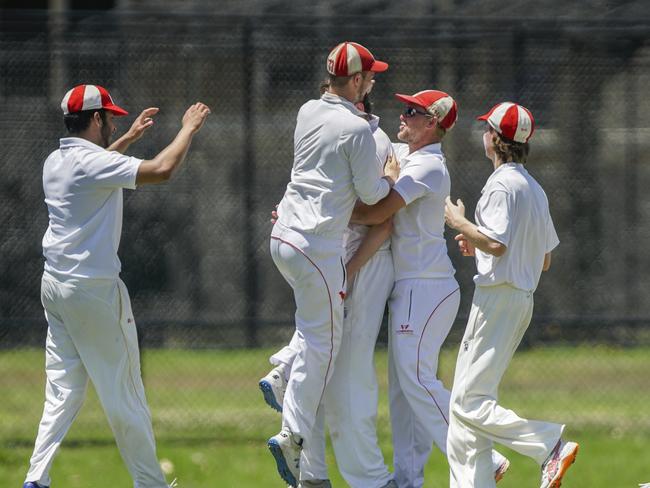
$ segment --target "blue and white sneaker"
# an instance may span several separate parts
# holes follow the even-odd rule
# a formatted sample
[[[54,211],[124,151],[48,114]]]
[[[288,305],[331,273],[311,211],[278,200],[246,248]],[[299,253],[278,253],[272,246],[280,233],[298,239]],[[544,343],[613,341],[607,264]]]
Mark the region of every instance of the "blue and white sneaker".
[[[276,367],[269,372],[266,376],[260,379],[259,384],[260,389],[263,393],[265,402],[274,409],[279,412],[282,412],[282,406],[287,384],[283,369],[280,367]]]
[[[298,487],[299,473],[300,457],[302,449],[302,439],[295,436],[288,429],[282,428],[281,432],[269,439],[267,445],[276,462],[278,472],[283,480],[294,488]]]
[[[23,488],[49,488],[48,486],[42,485],[36,482],[31,481],[29,482],[25,482],[23,486]]]

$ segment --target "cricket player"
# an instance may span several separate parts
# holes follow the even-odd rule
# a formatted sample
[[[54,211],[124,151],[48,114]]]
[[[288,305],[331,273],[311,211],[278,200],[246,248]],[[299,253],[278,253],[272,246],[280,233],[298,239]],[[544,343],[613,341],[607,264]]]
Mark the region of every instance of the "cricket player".
[[[534,118],[528,109],[514,103],[506,102],[497,105],[479,119],[487,122],[483,140],[486,157],[492,161],[494,171],[485,184],[475,212],[476,225],[464,217],[464,207],[460,199],[455,206],[447,197],[445,220],[450,227],[461,233],[456,236],[462,255],[476,257],[477,273],[474,279],[476,285],[467,326],[458,356],[451,398],[451,416],[447,443],[450,468],[450,487],[455,488],[488,488],[494,485],[490,452],[495,441],[534,459],[542,466],[541,488],[559,488],[563,476],[576,457],[578,444],[561,440],[564,425],[524,419],[497,404],[498,386],[530,322],[533,309],[533,296],[542,272],[550,269],[551,252],[559,243],[550,213],[546,193],[524,167],[529,151],[529,142],[534,130]]]
[[[116,129],[113,118],[128,113],[116,105],[105,88],[94,85],[79,85],[67,92],[61,105],[68,136],[60,140],[60,147],[48,156],[43,166],[43,187],[49,215],[49,225],[43,238],[44,270],[41,285],[41,297],[47,321],[45,406],[24,488],[48,488],[50,484],[49,472],[54,456],[83,403],[89,378],[93,383],[114,435],[120,452],[137,488],[168,488],[158,461],[150,415],[141,378],[137,333],[127,289],[119,277],[121,264],[117,254],[122,226],[123,188],[135,189],[137,185],[167,181],[184,160],[194,135],[200,130],[210,111],[203,103],[195,103],[185,112],[180,130],[172,142],[152,160],[144,160],[121,154],[151,126],[158,108],[148,108],[138,116],[128,132],[111,145],[111,139]]]
[[[335,361],[334,372],[325,390],[323,401],[317,415],[310,445],[304,448],[301,457],[299,487],[331,488],[325,457],[324,417],[329,428],[339,470],[351,488],[396,488],[379,447],[376,432],[378,388],[374,365],[374,350],[386,303],[393,285],[393,265],[390,250],[390,235],[393,220],[389,219],[381,224],[370,227],[351,223],[344,231],[345,258],[348,284],[344,305],[343,332],[340,349]],[[298,333],[296,331],[290,343],[269,359],[276,367],[259,382],[268,405],[281,412],[285,388],[297,350]],[[367,94],[357,106],[370,125],[377,147],[377,166],[382,173],[384,164],[392,154],[391,140],[379,126],[379,118],[372,114],[371,103]],[[277,213],[273,211],[273,217],[277,220]]]
[[[296,356],[291,369],[282,408],[282,431],[268,440],[269,448],[275,459],[280,476],[291,486],[298,486],[301,448],[311,448],[313,439],[312,433],[326,386],[334,371],[334,363],[340,347],[343,330],[343,307],[347,281],[343,250],[343,236],[357,198],[369,204],[375,203],[388,194],[394,178],[389,174],[383,177],[376,161],[376,145],[368,122],[362,118],[364,114],[354,104],[362,100],[372,87],[374,73],[385,71],[389,65],[376,59],[366,48],[356,43],[344,42],[332,49],[327,59],[327,70],[330,76],[330,86],[320,99],[307,102],[299,110],[294,137],[294,161],[290,182],[278,207],[278,217],[271,235],[271,255],[278,269],[293,289],[296,305]]]
[[[395,284],[389,302],[389,391],[394,450],[395,481],[400,488],[418,488],[423,486],[425,466],[434,442],[442,452],[446,453],[450,393],[437,378],[439,351],[452,326],[458,310],[460,298],[459,286],[454,277],[455,271],[448,256],[444,232],[444,203],[450,192],[450,179],[441,145],[444,136],[455,124],[457,117],[457,105],[451,96],[439,90],[425,90],[412,95],[395,94],[406,105],[397,136],[402,143],[393,145],[401,167],[399,178],[387,197],[375,205],[357,205],[351,221],[359,223],[376,224],[394,216],[394,227],[391,244],[395,276]],[[509,465],[508,460],[495,451],[492,472],[493,478],[500,479]]]

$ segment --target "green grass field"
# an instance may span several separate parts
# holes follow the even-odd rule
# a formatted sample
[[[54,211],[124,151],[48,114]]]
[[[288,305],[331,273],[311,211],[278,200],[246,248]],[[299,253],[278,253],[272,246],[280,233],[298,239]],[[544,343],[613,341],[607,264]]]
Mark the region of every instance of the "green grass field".
[[[267,371],[269,350],[207,351],[167,350],[148,350],[144,353],[143,372],[158,442],[159,457],[170,470],[169,479],[177,477],[181,488],[210,487],[283,487],[265,445],[265,440],[279,429],[279,415],[264,404],[256,380]],[[569,487],[610,488],[637,487],[640,482],[650,482],[649,450],[650,446],[650,389],[646,386],[650,362],[649,349],[575,348],[548,348],[518,352],[502,384],[500,403],[525,416],[568,423],[567,435],[582,444],[578,460],[562,485]],[[0,382],[0,487],[19,487],[22,483],[43,403],[43,352],[38,350],[13,350],[0,352],[0,370],[4,373]],[[53,488],[97,487],[110,488],[131,486],[130,479],[122,463],[94,393],[90,388],[87,401],[52,467]],[[539,487],[538,467],[529,459],[503,449],[512,462],[511,469],[499,488]],[[376,359],[381,394],[378,427],[383,450],[389,466],[392,454],[388,416],[385,350],[379,350]],[[442,455],[435,450],[426,469],[426,487],[448,487],[447,465]],[[455,350],[443,350],[439,375],[448,386],[454,371]],[[332,481],[335,487],[347,487],[338,474],[332,452],[328,450]]]

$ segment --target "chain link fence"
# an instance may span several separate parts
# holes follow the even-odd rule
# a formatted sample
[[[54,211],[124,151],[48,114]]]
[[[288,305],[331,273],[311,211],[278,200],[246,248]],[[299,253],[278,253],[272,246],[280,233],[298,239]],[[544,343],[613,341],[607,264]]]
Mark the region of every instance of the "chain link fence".
[[[392,137],[397,131],[401,106],[392,96],[434,87],[451,93],[459,103],[460,121],[443,143],[452,177],[452,198],[462,198],[471,213],[492,167],[482,154],[481,125],[473,119],[499,101],[515,100],[530,108],[538,123],[527,168],[545,187],[561,242],[537,292],[534,319],[501,393],[524,413],[542,415],[586,427],[650,430],[650,420],[643,412],[650,399],[644,384],[648,368],[645,352],[650,344],[650,301],[644,300],[650,285],[650,257],[644,247],[650,235],[650,125],[650,21],[524,21],[505,24],[496,20],[418,18],[405,22],[393,18],[234,16],[105,12],[98,14],[14,12],[0,17],[0,226],[0,369],[10,372],[0,378],[0,389],[8,400],[0,419],[0,439],[32,439],[42,406],[43,367],[42,350],[46,326],[38,294],[43,262],[40,245],[48,221],[41,185],[41,165],[64,134],[59,104],[65,91],[79,83],[103,84],[132,115],[119,122],[122,131],[145,106],[161,107],[154,128],[128,152],[137,157],[152,158],[174,135],[188,104],[203,100],[213,113],[193,144],[186,164],[169,184],[125,191],[124,224],[120,255],[143,345],[143,371],[158,435],[254,437],[277,418],[263,404],[256,390],[257,378],[267,371],[266,355],[291,337],[294,307],[292,295],[269,257],[270,211],[281,198],[291,170],[295,117],[301,104],[317,95],[329,49],[345,38],[361,42],[391,67],[379,76],[372,96],[384,130]],[[474,262],[459,257],[449,233],[450,252],[463,293],[460,313],[442,360],[441,375],[450,387],[455,353],[471,301]],[[100,436],[105,425],[99,408],[86,408],[75,436]],[[385,332],[381,334],[377,368],[385,391]],[[388,419],[385,404],[380,410],[380,432],[387,432]],[[544,401],[551,389],[557,395],[554,404]]]

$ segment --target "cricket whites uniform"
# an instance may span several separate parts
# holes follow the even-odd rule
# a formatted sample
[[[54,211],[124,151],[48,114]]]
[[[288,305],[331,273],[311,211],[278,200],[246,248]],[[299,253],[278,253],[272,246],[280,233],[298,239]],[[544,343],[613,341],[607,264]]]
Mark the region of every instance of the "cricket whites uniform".
[[[497,404],[498,386],[530,322],[533,309],[533,294],[539,282],[545,255],[556,247],[559,242],[550,214],[547,198],[542,188],[521,164],[507,163],[498,167],[488,179],[476,208],[475,219],[480,232],[506,246],[508,250],[499,258],[476,249],[477,274],[474,279],[476,285],[467,327],[459,350],[451,399],[451,415],[448,439],[448,458],[450,466],[450,487],[455,488],[482,488],[494,486],[493,469],[490,453],[494,441],[534,459],[541,465],[557,443],[563,430],[564,425],[524,419]]]
[[[80,409],[85,397],[88,379],[92,381],[109,422],[121,454],[137,488],[168,488],[157,459],[153,431],[141,376],[137,334],[127,289],[119,277],[121,265],[117,255],[122,225],[123,201],[122,188],[134,189],[138,168],[142,160],[106,150],[82,138],[71,137],[61,139],[59,148],[48,157],[43,167],[43,186],[49,214],[49,226],[43,238],[43,252],[46,260],[41,285],[41,297],[49,327],[46,342],[46,373],[45,406],[26,479],[50,486],[49,469],[58,448]]]
[[[324,418],[326,418],[339,470],[346,481],[353,488],[378,488],[384,486],[393,478],[386,466],[377,440],[376,427],[378,388],[374,365],[374,350],[386,303],[393,286],[393,264],[389,238],[368,262],[361,268],[348,288],[344,304],[344,316],[341,346],[336,358],[334,371],[325,391],[323,401],[318,413],[311,443],[304,448],[300,462],[301,480],[329,479],[325,459],[325,441]],[[372,115],[369,122],[376,144],[378,170],[383,173],[383,164],[392,150],[390,139],[379,127],[379,118]],[[349,261],[358,249],[369,229],[366,225],[350,224],[344,232],[345,262]],[[289,344],[271,357],[271,363],[276,365],[284,364],[288,372],[297,354],[297,331]]]
[[[445,199],[450,193],[450,179],[440,144],[430,144],[410,154],[407,144],[393,144],[400,163],[400,175],[394,187],[407,204],[395,214],[392,241],[392,251],[396,281],[389,303],[389,391],[394,450],[395,480],[400,488],[422,487],[424,480],[424,468],[434,442],[445,453],[448,422],[449,393],[437,377],[439,351],[454,321],[460,302],[459,287],[454,277],[455,271],[448,256],[444,232],[444,211]]]
[[[343,331],[343,306],[346,289],[343,237],[357,198],[368,204],[374,204],[389,193],[389,183],[381,177],[380,167],[376,162],[376,146],[368,122],[362,118],[363,114],[351,102],[326,92],[319,100],[312,100],[303,105],[298,114],[294,140],[295,157],[290,182],[278,209],[279,217],[271,233],[271,254],[276,266],[293,289],[296,305],[296,333],[291,343],[296,352],[292,365],[283,405],[283,426],[302,439],[304,449],[315,447],[312,433],[325,388],[335,369],[334,362],[340,348]]]

